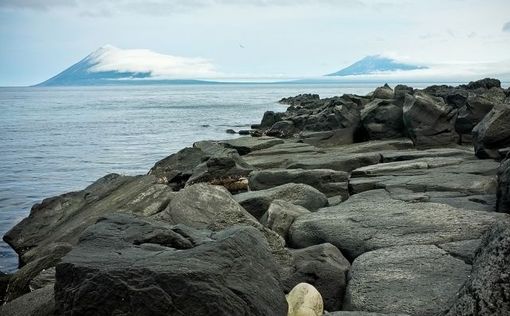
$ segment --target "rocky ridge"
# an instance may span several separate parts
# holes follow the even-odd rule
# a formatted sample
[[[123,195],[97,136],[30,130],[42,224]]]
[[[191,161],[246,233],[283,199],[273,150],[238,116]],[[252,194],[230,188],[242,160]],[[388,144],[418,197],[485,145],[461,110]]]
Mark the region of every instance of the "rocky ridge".
[[[231,140],[198,142],[156,163],[147,175],[132,177],[109,174],[83,190],[47,199],[33,206],[29,216],[9,231],[3,238],[20,254],[20,269],[13,275],[1,277],[6,304],[0,307],[1,315],[288,315],[300,315],[308,305],[298,300],[312,297],[313,306],[306,314],[359,315],[503,315],[510,312],[506,293],[510,292],[508,230],[510,222],[510,155],[510,93],[496,79],[486,79],[456,87],[433,86],[420,90],[405,86],[383,86],[366,96],[346,95],[322,100],[318,95],[301,95],[280,100],[289,106],[285,113],[266,112],[249,136]]]

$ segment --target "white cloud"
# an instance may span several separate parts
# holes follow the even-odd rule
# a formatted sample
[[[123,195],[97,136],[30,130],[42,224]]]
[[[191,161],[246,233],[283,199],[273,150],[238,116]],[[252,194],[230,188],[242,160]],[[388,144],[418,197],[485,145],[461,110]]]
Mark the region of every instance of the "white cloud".
[[[156,79],[175,78],[204,78],[216,76],[218,74],[214,66],[209,60],[202,58],[193,58],[168,55],[158,53],[145,49],[121,49],[107,44],[88,56],[92,62],[96,64],[89,70],[93,72],[113,71],[122,72],[151,73],[151,77]]]

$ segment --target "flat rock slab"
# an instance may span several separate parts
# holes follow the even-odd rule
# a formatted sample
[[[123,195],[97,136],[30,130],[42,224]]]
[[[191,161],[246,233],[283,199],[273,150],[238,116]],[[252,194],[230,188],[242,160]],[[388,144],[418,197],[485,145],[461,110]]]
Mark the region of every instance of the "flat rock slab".
[[[495,194],[497,187],[497,180],[495,175],[489,175],[485,176],[477,174],[452,172],[453,168],[450,166],[445,169],[440,168],[419,170],[406,170],[392,174],[353,178],[349,182],[351,192],[355,194],[370,190],[379,189],[387,189],[389,190],[397,188],[406,189],[415,192],[441,191],[454,192],[458,192],[471,195],[476,195]]]
[[[265,149],[272,147],[276,145],[284,143],[282,139],[271,137],[264,136],[262,137],[254,137],[248,136],[246,137],[242,137],[234,139],[221,141],[226,147],[236,149],[240,155],[244,155],[254,151]]]
[[[270,188],[288,183],[301,183],[309,185],[315,188],[325,194],[329,197],[338,195],[342,195],[345,199],[349,196],[347,183],[349,176],[349,174],[345,172],[326,169],[314,169],[310,170],[304,169],[266,169],[268,170],[253,171],[248,178],[250,190],[261,190]]]
[[[445,311],[455,299],[455,295],[462,285],[466,281],[471,270],[471,266],[451,256],[446,252],[433,245],[411,245],[380,249],[363,254],[354,261],[351,270],[351,278],[347,290],[345,309],[350,310],[361,310],[388,313],[404,312],[411,315],[422,316],[435,315]]]
[[[444,204],[420,202],[407,202],[392,198],[390,194],[383,190],[373,190],[354,195],[348,200],[335,206],[321,209],[314,213],[301,216],[294,221],[289,232],[290,245],[299,248],[307,247],[316,244],[328,242],[338,247],[347,258],[354,258],[368,251],[391,246],[415,244],[437,244],[456,241],[478,239],[489,226],[495,222],[508,217],[506,214],[458,209]]]

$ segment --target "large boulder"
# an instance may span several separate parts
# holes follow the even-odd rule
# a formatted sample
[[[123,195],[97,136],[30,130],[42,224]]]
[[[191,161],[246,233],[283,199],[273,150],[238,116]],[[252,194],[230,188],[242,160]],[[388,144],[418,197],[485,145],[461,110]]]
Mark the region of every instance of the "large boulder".
[[[287,309],[284,292],[280,285],[277,267],[262,234],[253,227],[234,227],[220,232],[196,231],[184,226],[176,227],[124,215],[114,215],[101,220],[82,235],[79,243],[62,261],[57,267],[56,273],[55,296],[56,310],[59,315],[200,315],[286,315]]]
[[[491,111],[495,104],[500,104],[505,100],[506,96],[502,90],[498,89],[490,90],[482,94],[477,94],[471,93],[462,107],[460,107],[455,124],[455,127],[458,133],[462,135],[463,138],[470,140],[473,128],[485,117],[485,115]]]
[[[403,129],[404,125],[403,120],[403,111],[401,106],[395,105],[392,101],[376,99],[365,106],[361,113],[362,126],[367,134],[368,139],[372,140],[379,139],[399,138],[403,136]]]
[[[351,196],[348,200],[335,206],[321,209],[317,212],[301,216],[296,219],[289,230],[289,244],[294,247],[301,248],[321,243],[328,242],[338,247],[347,258],[352,259],[366,252],[381,248],[414,244],[438,244],[456,241],[477,239],[494,223],[507,217],[507,215],[493,212],[474,212],[470,210],[459,209],[443,204],[414,201],[407,202],[393,197],[385,190],[372,190]]]
[[[115,174],[110,174],[98,180],[82,191],[68,193],[55,197],[46,199],[32,207],[30,215],[14,227],[4,236],[4,240],[14,248],[19,255],[21,268],[13,277],[8,292],[8,299],[11,300],[28,291],[31,279],[44,269],[53,267],[66,252],[76,243],[81,232],[89,226],[95,223],[99,217],[115,212],[133,213],[148,216],[158,213],[166,206],[175,194],[170,187],[164,184],[160,184],[158,179],[153,176],[122,176]]]
[[[349,310],[359,310],[388,313],[395,313],[404,312],[411,315],[428,316],[437,315],[445,311],[455,298],[456,293],[467,279],[472,267],[461,260],[449,255],[444,251],[433,245],[409,245],[404,246],[385,248],[366,253],[357,258],[353,263],[351,271],[351,278],[349,282],[344,309]]]
[[[253,171],[248,178],[250,190],[262,190],[289,183],[301,183],[309,185],[324,193],[327,197],[340,195],[347,199],[348,195],[348,186],[347,184],[349,176],[348,172],[337,171],[329,169],[265,169],[267,170]]]
[[[464,285],[460,292],[456,301],[451,307],[447,314],[448,316],[481,315],[510,315],[510,302],[509,298],[510,288],[510,221],[495,224],[484,236],[480,246],[477,251],[470,277]]]
[[[260,218],[268,209],[272,201],[277,199],[289,202],[293,204],[302,206],[311,211],[314,211],[327,205],[328,201],[326,196],[315,188],[305,184],[288,183],[283,185],[264,190],[246,192],[234,195],[234,199],[239,203],[251,214],[257,218]]]
[[[498,170],[498,177],[497,198],[497,203],[496,210],[500,212],[510,213],[510,155],[507,155],[507,159],[502,162]]]
[[[320,293],[324,301],[324,306],[327,311],[341,310],[347,284],[347,273],[350,268],[350,263],[345,259],[340,251],[333,245],[326,243],[292,251],[292,267],[287,277],[282,280],[286,291],[288,291],[298,284],[304,282],[313,285]]]
[[[255,227],[263,233],[270,246],[272,252],[277,256],[279,260],[285,260],[287,255],[284,249],[284,242],[282,238],[274,232],[264,227],[238,203],[226,189],[220,186],[214,186],[201,183],[187,187],[176,194],[163,211],[153,216],[154,219],[161,220],[171,224],[182,224],[195,229],[206,229],[214,231],[222,230],[235,225],[245,225]]]
[[[447,105],[442,98],[432,96],[418,90],[413,96],[407,94],[403,109],[403,118],[405,127],[408,134],[417,146],[434,146],[451,144],[458,142],[458,135],[455,131],[454,124],[454,118],[456,113],[455,109]]]
[[[473,140],[476,156],[480,158],[494,158],[498,159],[502,158],[501,154],[498,150],[506,147],[510,147],[510,124],[507,123],[510,121],[510,104],[496,104],[490,112],[477,124],[473,130]]]

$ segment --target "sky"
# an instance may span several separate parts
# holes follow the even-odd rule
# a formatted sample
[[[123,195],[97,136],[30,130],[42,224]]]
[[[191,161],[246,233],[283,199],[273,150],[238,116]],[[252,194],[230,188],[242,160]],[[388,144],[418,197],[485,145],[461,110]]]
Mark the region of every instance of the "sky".
[[[252,78],[296,78],[311,77],[334,72],[368,55],[380,54],[411,62],[439,65],[448,70],[450,64],[461,69],[465,64],[474,69],[483,68],[500,69],[510,65],[510,0],[504,0],[243,0],[0,0],[0,86],[36,84],[51,77],[107,44],[123,49],[141,49],[156,54],[171,55],[174,60],[186,62],[196,61],[203,71],[211,71],[218,76]]]

